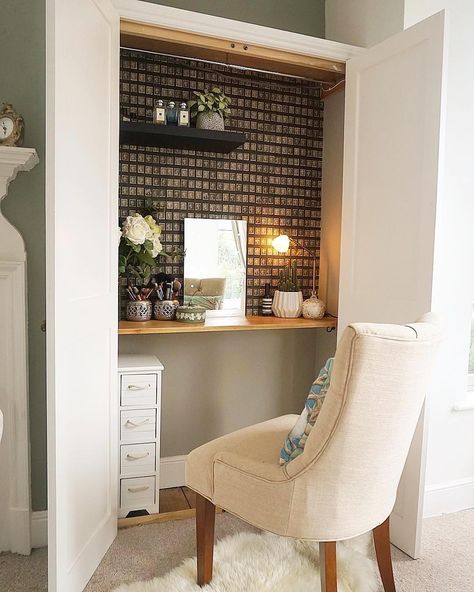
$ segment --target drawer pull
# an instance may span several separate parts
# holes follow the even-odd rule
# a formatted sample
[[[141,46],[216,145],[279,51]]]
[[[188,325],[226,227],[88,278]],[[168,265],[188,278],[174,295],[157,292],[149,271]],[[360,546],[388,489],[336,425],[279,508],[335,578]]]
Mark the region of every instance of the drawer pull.
[[[148,452],[141,454],[131,454],[129,452],[126,456],[127,460],[137,460],[148,457],[151,454]]]
[[[128,487],[128,492],[133,493],[138,492],[142,492],[147,490],[150,489],[150,486],[140,486],[138,487]]]
[[[130,420],[127,420],[125,424],[125,426],[139,427],[149,422],[150,420],[151,419],[147,418],[146,419],[140,422],[134,422]]]
[[[129,390],[133,390],[136,391],[149,389],[151,388],[151,384],[145,385],[147,386],[142,386],[131,384],[127,386],[128,391]]]

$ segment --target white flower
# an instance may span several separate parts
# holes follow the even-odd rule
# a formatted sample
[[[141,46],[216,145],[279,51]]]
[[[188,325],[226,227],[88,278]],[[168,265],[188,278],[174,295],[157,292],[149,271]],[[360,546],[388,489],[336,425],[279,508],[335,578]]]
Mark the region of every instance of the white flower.
[[[153,258],[157,257],[160,252],[161,252],[163,248],[158,235],[154,235],[152,239],[153,246],[152,248],[151,255]]]
[[[151,215],[148,215],[144,218],[150,228],[150,229],[154,235],[159,236],[161,235],[161,227],[158,225],[156,221]]]
[[[122,235],[135,245],[141,245],[148,239],[152,238],[153,234],[148,224],[140,214],[136,214],[133,216],[128,216],[124,222],[122,228]]]

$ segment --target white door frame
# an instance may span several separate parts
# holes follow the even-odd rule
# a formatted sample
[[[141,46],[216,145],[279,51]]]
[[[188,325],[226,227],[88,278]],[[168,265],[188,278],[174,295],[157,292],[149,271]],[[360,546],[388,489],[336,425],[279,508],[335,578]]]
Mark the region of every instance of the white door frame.
[[[173,8],[139,0],[112,0],[118,12],[121,19],[149,25],[154,25],[179,31],[197,34],[291,52],[304,55],[345,62],[365,49],[333,41],[234,20],[181,9]]]
[[[158,26],[175,30],[216,37],[218,31],[218,38],[316,57],[346,62],[351,58],[363,53],[365,49],[332,41],[247,23],[180,9],[172,8],[138,0],[112,0],[121,19],[144,24]],[[417,446],[414,445],[421,457],[422,474],[411,477],[424,480],[425,455],[424,448],[426,444],[426,423],[423,416],[420,421],[414,441]],[[411,553],[413,557],[418,554],[420,545],[419,541],[421,534],[420,515],[411,517],[416,524],[414,528],[418,534],[416,553]],[[401,487],[398,506],[403,503],[403,487]],[[395,538],[400,539],[396,528],[394,528]],[[420,438],[424,445],[420,446]],[[394,525],[398,525],[397,519]]]
[[[410,323],[432,309],[433,269],[437,206],[442,185],[442,161],[439,156],[443,146],[445,101],[445,19],[442,11],[379,43],[351,61],[347,70],[346,96],[341,256],[338,327],[342,330],[355,319],[379,323]],[[425,479],[427,428],[426,414],[423,408],[399,485],[396,503],[391,516],[391,541],[414,559],[420,557]],[[392,93],[391,88],[405,88],[403,95]]]
[[[118,289],[118,175],[119,153],[119,18],[110,0],[46,0],[46,225],[47,283],[46,306],[47,315],[48,477],[48,591],[53,592],[78,592],[83,590],[117,533],[117,485],[118,457],[116,450],[118,423],[117,385],[118,347],[117,297]]]

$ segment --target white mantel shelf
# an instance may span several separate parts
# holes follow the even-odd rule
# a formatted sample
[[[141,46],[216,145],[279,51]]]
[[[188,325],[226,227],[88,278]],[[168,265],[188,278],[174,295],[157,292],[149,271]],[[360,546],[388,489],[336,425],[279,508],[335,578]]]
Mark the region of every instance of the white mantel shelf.
[[[16,178],[19,171],[28,171],[38,164],[39,159],[35,149],[31,148],[10,147],[0,146],[0,200],[7,195],[8,187],[9,183]]]

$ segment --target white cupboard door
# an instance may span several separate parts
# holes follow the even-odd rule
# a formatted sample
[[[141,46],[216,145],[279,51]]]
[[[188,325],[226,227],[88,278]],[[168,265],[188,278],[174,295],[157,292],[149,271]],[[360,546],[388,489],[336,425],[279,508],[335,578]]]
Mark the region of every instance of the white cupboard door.
[[[110,446],[117,441],[117,259],[118,125],[119,19],[109,0],[47,0],[47,341],[48,363],[48,444],[49,592],[81,592],[116,535],[117,521],[117,451]]]
[[[339,336],[348,323],[360,321],[399,323],[412,322],[431,308],[434,233],[439,175],[440,138],[443,115],[443,95],[444,13],[440,13],[348,60],[346,75],[346,99],[339,316]],[[420,421],[401,483],[397,502],[392,518],[392,541],[414,558],[419,555],[424,482],[424,450],[423,421]]]

